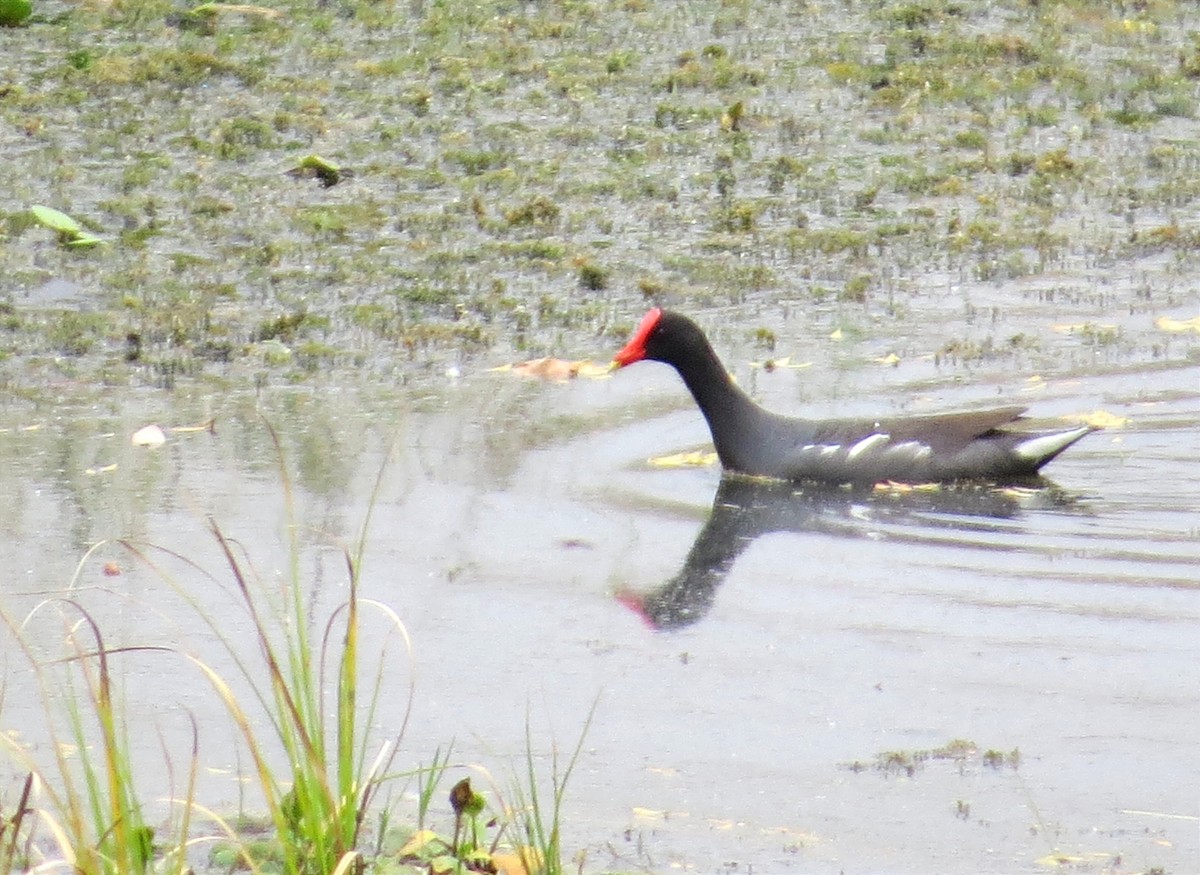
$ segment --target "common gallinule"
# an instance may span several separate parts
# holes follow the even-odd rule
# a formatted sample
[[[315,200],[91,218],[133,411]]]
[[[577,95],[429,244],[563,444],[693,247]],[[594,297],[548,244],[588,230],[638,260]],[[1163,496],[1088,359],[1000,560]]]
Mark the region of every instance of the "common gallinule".
[[[719,459],[727,470],[782,479],[864,484],[890,480],[906,483],[966,480],[1010,481],[1035,475],[1041,467],[1095,428],[1087,425],[1055,432],[1010,431],[1006,427],[1018,422],[1026,408],[1013,406],[987,410],[881,419],[809,420],[784,416],[763,409],[732,381],[700,327],[682,314],[656,308],[646,314],[631,340],[613,357],[616,367],[652,359],[675,367],[707,420]]]

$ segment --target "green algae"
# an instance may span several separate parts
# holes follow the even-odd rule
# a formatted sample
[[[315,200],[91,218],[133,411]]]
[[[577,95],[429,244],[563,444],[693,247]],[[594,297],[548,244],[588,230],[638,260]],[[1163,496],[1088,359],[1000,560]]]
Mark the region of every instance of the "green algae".
[[[1186,3],[1165,1],[1134,10],[1069,2],[974,7],[946,2],[812,7],[802,16],[785,4],[588,2],[531,6],[497,0],[468,6],[422,2],[410,10],[363,3],[272,16],[249,7],[201,7],[183,15],[164,2],[54,8],[19,32],[0,32],[11,69],[0,77],[1,145],[21,162],[3,203],[5,295],[15,304],[58,277],[87,288],[93,319],[77,320],[76,366],[116,374],[131,331],[143,338],[139,361],[193,356],[198,374],[212,368],[212,344],[256,368],[256,328],[282,311],[321,315],[291,341],[326,350],[325,361],[354,361],[366,330],[377,350],[453,359],[499,358],[564,337],[551,319],[576,310],[574,344],[590,349],[598,327],[636,312],[647,298],[681,305],[792,308],[802,301],[818,326],[850,306],[887,313],[864,334],[934,332],[928,318],[883,287],[898,270],[920,284],[959,274],[1007,307],[1021,298],[1008,284],[1124,259],[1169,280],[1194,266],[1193,229],[1175,219],[1200,196],[1193,179],[1200,149],[1178,124],[1194,117],[1199,15]],[[46,240],[17,218],[49,196],[96,230],[114,228],[111,244],[80,255],[45,253]],[[62,348],[49,317],[23,321],[9,357]],[[294,170],[314,155],[338,171],[336,186],[307,186]],[[1152,335],[1125,332],[1121,348],[1132,360],[1152,357]],[[1085,308],[1044,321],[1103,321]],[[295,357],[274,366],[311,378]],[[932,336],[922,344],[932,354],[944,340]]]

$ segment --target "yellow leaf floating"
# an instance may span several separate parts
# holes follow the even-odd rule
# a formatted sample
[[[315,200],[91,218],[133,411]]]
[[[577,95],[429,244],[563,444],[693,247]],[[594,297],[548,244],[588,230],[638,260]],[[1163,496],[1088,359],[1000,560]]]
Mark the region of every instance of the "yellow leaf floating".
[[[204,432],[216,433],[216,420],[213,418],[202,424],[190,426],[177,426],[171,427],[171,431],[178,434]]]
[[[614,363],[610,363],[606,365],[598,365],[590,361],[585,360],[578,363],[578,376],[594,379],[605,378],[611,375],[612,371],[619,367]]]
[[[893,481],[876,482],[873,486],[873,491],[880,493],[895,494],[899,495],[917,492],[936,492],[942,489],[942,483],[933,482],[912,484]]]
[[[541,856],[536,849],[528,847],[521,847],[515,853],[505,852],[492,853],[490,858],[497,871],[506,875],[526,875],[530,872],[543,871],[542,860]]]
[[[1037,488],[1016,486],[1008,486],[997,489],[998,494],[1015,501],[1019,503],[1030,502],[1042,495],[1043,491]]]
[[[666,468],[704,467],[714,465],[718,460],[717,452],[693,451],[652,458],[647,461],[653,467]]]
[[[444,845],[445,843],[436,833],[429,829],[426,829],[415,832],[399,852],[399,857],[419,856],[426,847],[426,846],[436,842]]]
[[[1111,861],[1116,855],[1111,852],[1091,852],[1080,854],[1069,854],[1053,852],[1034,861],[1036,865],[1051,867],[1074,866],[1100,861]]]
[[[1161,330],[1173,333],[1180,333],[1192,331],[1200,334],[1200,315],[1191,319],[1185,320],[1179,320],[1168,317],[1160,317],[1155,320],[1155,327]]]
[[[667,812],[663,810],[658,810],[634,806],[632,810],[633,815],[638,818],[648,820],[665,820],[667,817]]]
[[[1097,428],[1106,429],[1122,428],[1129,424],[1129,417],[1121,417],[1103,410],[1097,409],[1091,413],[1077,417],[1078,421]]]
[[[1101,324],[1090,322],[1085,323],[1065,324],[1058,324],[1051,326],[1052,330],[1061,334],[1073,334],[1079,332],[1090,333],[1094,334],[1099,333],[1110,333],[1118,331],[1119,326],[1112,324]]]
[[[514,854],[497,853],[493,853],[490,858],[498,873],[504,873],[504,875],[525,875],[528,871],[520,857]]]
[[[770,359],[766,359],[760,362],[756,361],[750,362],[749,366],[754,369],[760,369],[770,372],[779,369],[804,369],[812,366],[812,362],[793,363],[791,355],[780,358]]]
[[[597,365],[588,360],[570,361],[549,357],[544,357],[514,364],[504,365],[489,369],[490,372],[510,372],[517,376],[557,382],[566,382],[577,377],[599,378],[608,376],[613,368],[609,365]]]
[[[578,363],[547,357],[521,362],[513,366],[513,373],[519,376],[558,381],[564,381],[574,378],[578,372]]]
[[[901,362],[901,358],[893,352],[885,356],[874,359],[878,363],[895,367]]]

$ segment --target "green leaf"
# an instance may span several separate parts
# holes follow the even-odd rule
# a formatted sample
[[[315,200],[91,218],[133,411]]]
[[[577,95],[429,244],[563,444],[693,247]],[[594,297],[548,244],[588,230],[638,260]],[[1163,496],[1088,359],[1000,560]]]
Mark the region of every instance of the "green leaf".
[[[104,243],[104,239],[82,232],[67,241],[65,245],[72,248],[89,248]]]
[[[310,154],[301,159],[295,168],[286,172],[291,176],[298,178],[317,178],[324,187],[331,187],[339,183],[343,176],[343,171],[337,164],[316,154]],[[347,170],[346,175],[350,175]]]
[[[442,855],[435,858],[429,861],[429,871],[435,875],[445,875],[458,869],[460,864],[458,859],[451,855]]]
[[[138,865],[143,871],[147,869],[154,856],[154,830],[150,827],[143,825],[138,827],[133,831],[134,847],[134,852]]]
[[[340,167],[335,163],[318,155],[310,154],[302,159],[299,163],[300,167],[317,171],[336,174],[340,171]]]
[[[484,810],[486,803],[485,796],[472,790],[471,794],[464,809],[465,813],[472,816],[477,816]]]
[[[55,209],[39,205],[35,205],[30,208],[30,211],[37,222],[49,229],[63,235],[67,235],[74,238],[81,234],[82,230],[79,224],[69,216]]]

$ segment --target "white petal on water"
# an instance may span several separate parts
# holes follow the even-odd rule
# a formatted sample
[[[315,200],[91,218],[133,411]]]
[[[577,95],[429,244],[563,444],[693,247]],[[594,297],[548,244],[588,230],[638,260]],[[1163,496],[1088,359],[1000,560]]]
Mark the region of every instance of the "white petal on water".
[[[131,441],[134,446],[152,447],[157,447],[163,445],[166,441],[166,436],[162,429],[156,424],[151,424],[140,429],[132,435]]]

